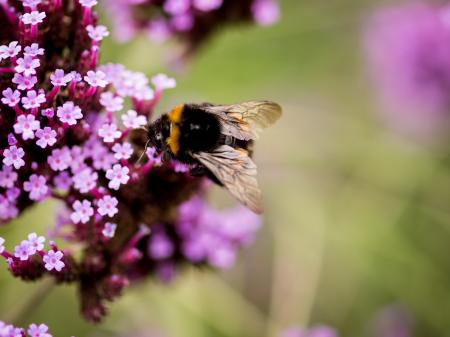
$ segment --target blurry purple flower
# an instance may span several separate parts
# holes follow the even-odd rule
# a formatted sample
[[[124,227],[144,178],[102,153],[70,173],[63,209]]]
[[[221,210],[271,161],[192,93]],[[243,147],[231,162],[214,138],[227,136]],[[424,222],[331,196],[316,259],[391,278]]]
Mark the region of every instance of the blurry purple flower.
[[[106,123],[101,126],[101,127],[98,132],[99,136],[103,139],[104,142],[109,143],[113,143],[116,139],[120,138],[122,133],[119,131],[117,125],[114,123]]]
[[[89,25],[85,28],[88,32],[90,38],[95,41],[100,41],[104,38],[108,36],[109,36],[109,32],[105,26],[101,25],[95,26]]]
[[[114,237],[117,226],[116,224],[107,222],[107,224],[106,222],[102,231],[102,234],[107,238],[112,238]]]
[[[47,254],[45,254],[43,258],[43,262],[45,263],[45,268],[49,271],[55,270],[59,272],[65,267],[65,263],[60,260],[64,257],[63,252],[59,251],[50,250]]]
[[[207,12],[210,11],[215,10],[222,6],[223,2],[223,0],[193,0],[193,6],[199,10]]]
[[[5,247],[4,246],[5,241],[1,236],[0,238],[0,254],[1,254],[5,251]]]
[[[17,172],[14,171],[11,166],[4,166],[2,170],[0,170],[0,187],[7,188],[12,188],[17,180],[18,176]]]
[[[41,200],[45,197],[46,197],[48,191],[48,187],[46,183],[46,178],[43,176],[41,176],[34,174],[30,176],[29,181],[25,181],[24,184],[24,191],[25,191],[29,192],[29,196],[30,200]]]
[[[35,324],[31,324],[28,329],[28,333],[30,337],[52,337],[48,332],[48,326],[47,326],[44,324],[40,324],[39,326]]]
[[[82,193],[86,193],[90,191],[94,188],[95,188],[98,178],[98,173],[94,171],[89,167],[87,167],[76,173],[73,177],[74,188],[78,190],[78,191]]]
[[[40,4],[42,0],[22,0],[23,4],[24,7],[28,7],[34,9]]]
[[[407,5],[383,8],[374,14],[367,26],[365,37],[365,41],[370,69],[381,97],[386,118],[397,129],[415,134],[426,134],[440,129],[449,118],[450,98],[450,27],[445,18],[445,13],[450,9],[446,7],[442,8],[429,4],[417,2]]]
[[[70,152],[67,147],[63,147],[65,148],[56,149],[52,150],[51,154],[48,158],[48,162],[52,170],[57,171],[62,171],[68,168],[72,159],[70,153]]]
[[[153,235],[149,241],[148,252],[149,255],[156,260],[165,259],[171,257],[174,252],[174,246],[172,242],[168,236],[164,232],[160,232]]]
[[[4,156],[3,163],[7,166],[14,166],[14,168],[18,169],[23,166],[25,165],[25,161],[22,158],[24,157],[25,153],[23,149],[19,147],[19,148],[14,145],[9,148],[5,149],[3,154]]]
[[[44,244],[46,240],[45,237],[41,236],[39,236],[35,233],[30,233],[28,236],[28,241],[30,246],[30,250],[34,253],[31,254],[34,254],[39,251],[42,251],[44,248]]]
[[[173,78],[168,77],[166,74],[158,74],[152,77],[152,81],[157,91],[174,88],[176,87],[176,80]]]
[[[132,129],[136,129],[147,124],[147,121],[145,117],[146,116],[138,115],[136,111],[132,110],[128,110],[127,113],[122,115],[122,120],[125,127]]]
[[[106,75],[104,72],[100,71],[88,71],[86,76],[84,76],[84,80],[90,85],[93,87],[104,87],[109,83],[106,79]]]
[[[400,305],[389,305],[376,314],[373,324],[373,332],[375,336],[390,337],[411,337],[414,335],[413,330],[414,325],[414,321],[410,313],[407,309]]]
[[[122,97],[118,96],[114,96],[114,94],[110,92],[105,92],[100,95],[100,103],[104,106],[107,111],[114,112],[122,110],[123,106],[124,99]]]
[[[130,143],[125,142],[124,144],[116,143],[112,148],[112,149],[114,152],[115,153],[114,156],[116,159],[120,160],[124,159],[125,160],[129,159],[133,153],[133,151],[132,147]]]
[[[73,206],[74,212],[70,215],[71,220],[75,223],[86,223],[89,221],[90,217],[94,215],[94,210],[91,206],[91,202],[87,200],[80,201],[78,200],[74,202]]]
[[[35,57],[40,55],[44,55],[44,49],[39,47],[40,46],[36,43],[32,43],[30,46],[26,46],[24,49],[24,55],[29,56]]]
[[[20,244],[15,247],[14,252],[14,256],[16,257],[22,261],[27,261],[30,255],[32,255],[31,253],[32,249],[30,248],[30,244],[27,240],[23,240]]]

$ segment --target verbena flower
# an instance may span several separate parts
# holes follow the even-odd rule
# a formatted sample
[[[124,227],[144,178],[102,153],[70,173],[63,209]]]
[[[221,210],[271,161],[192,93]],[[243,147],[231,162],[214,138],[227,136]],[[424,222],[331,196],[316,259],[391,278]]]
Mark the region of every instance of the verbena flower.
[[[448,124],[450,112],[450,6],[440,7],[435,5],[416,2],[411,4],[394,7],[380,8],[368,21],[364,37],[371,73],[383,103],[383,113],[389,123],[398,130],[407,132],[417,135],[426,135],[435,133]]]
[[[126,41],[138,32],[145,32],[153,41],[162,42],[173,36],[182,40],[187,46],[187,52],[190,53],[200,46],[206,39],[225,24],[235,24],[253,21],[261,25],[271,25],[279,19],[280,12],[277,0],[162,0],[158,1],[144,0],[102,0],[114,25],[114,36],[121,41]]]
[[[76,283],[79,288],[82,315],[90,321],[99,321],[106,312],[105,302],[117,298],[128,285],[151,276],[167,281],[174,277],[182,265],[208,265],[228,269],[234,262],[237,250],[250,242],[259,225],[259,218],[244,208],[221,212],[209,208],[201,198],[207,188],[204,179],[189,176],[190,167],[173,161],[163,163],[153,147],[146,150],[147,157],[139,161],[147,140],[147,132],[142,129],[147,123],[164,90],[175,87],[175,80],[159,73],[149,81],[144,74],[127,70],[119,64],[98,65],[101,38],[107,36],[106,28],[98,25],[93,1],[28,0],[0,2],[0,102],[0,154],[0,223],[5,224],[36,203],[52,198],[60,201],[61,209],[47,238],[32,232],[28,237],[14,246],[0,237],[0,255],[5,259],[11,274],[29,282],[48,275],[58,282]],[[61,247],[52,242],[55,237],[65,240]],[[24,21],[24,14],[38,13]]]
[[[49,332],[48,326],[44,324],[40,324],[38,325],[33,323],[29,325],[28,329],[18,328],[11,324],[8,324],[0,320],[0,337],[26,337],[24,336],[33,337],[53,337]]]

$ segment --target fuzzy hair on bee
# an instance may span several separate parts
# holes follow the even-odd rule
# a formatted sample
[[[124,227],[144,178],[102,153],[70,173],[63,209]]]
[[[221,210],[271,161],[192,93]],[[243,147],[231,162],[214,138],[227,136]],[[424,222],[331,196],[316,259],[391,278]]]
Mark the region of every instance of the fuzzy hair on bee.
[[[178,105],[148,126],[148,142],[164,155],[186,164],[198,164],[195,175],[204,174],[220,185],[224,186],[239,201],[256,213],[262,213],[261,193],[257,181],[257,168],[252,158],[254,140],[258,139],[260,132],[274,123],[281,117],[282,111],[279,104],[269,101],[249,101],[244,103],[229,105],[215,105],[207,103],[199,104],[186,104]]]

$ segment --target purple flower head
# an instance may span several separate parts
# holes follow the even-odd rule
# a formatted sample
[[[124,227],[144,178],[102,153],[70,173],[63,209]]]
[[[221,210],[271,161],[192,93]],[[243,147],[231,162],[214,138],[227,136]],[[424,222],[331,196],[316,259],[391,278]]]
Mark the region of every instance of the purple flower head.
[[[114,96],[114,94],[110,92],[106,92],[101,94],[100,99],[100,103],[104,106],[107,111],[109,111],[113,112],[122,110],[123,106],[124,99],[122,97],[118,96]]]
[[[50,250],[47,254],[45,254],[43,258],[43,262],[45,263],[45,268],[49,271],[56,270],[54,271],[60,272],[65,266],[65,262],[61,261],[64,255],[63,252],[59,251]]]
[[[44,324],[37,325],[35,324],[31,324],[28,329],[28,331],[27,331],[30,337],[51,337],[53,336],[48,333],[48,326]]]
[[[450,26],[445,18],[448,7],[442,8],[431,4],[419,3],[413,3],[401,6],[382,8],[374,14],[368,22],[364,37],[365,41],[368,62],[373,79],[379,94],[383,112],[386,119],[395,129],[417,135],[429,134],[439,130],[445,125],[449,118],[450,96],[450,60],[448,56],[450,52]]]
[[[41,176],[34,174],[30,176],[29,181],[24,182],[24,190],[28,192],[29,192],[29,198],[32,200],[41,200],[45,197],[47,196],[48,188],[45,176]]]
[[[82,193],[86,193],[96,187],[97,182],[98,178],[98,174],[90,168],[88,167],[87,167],[82,170],[76,173],[73,178],[74,188],[78,190],[78,191]]]
[[[51,154],[48,158],[48,162],[52,170],[57,171],[62,171],[68,168],[72,159],[71,157],[70,150],[66,147],[64,147],[64,148],[52,150]]]

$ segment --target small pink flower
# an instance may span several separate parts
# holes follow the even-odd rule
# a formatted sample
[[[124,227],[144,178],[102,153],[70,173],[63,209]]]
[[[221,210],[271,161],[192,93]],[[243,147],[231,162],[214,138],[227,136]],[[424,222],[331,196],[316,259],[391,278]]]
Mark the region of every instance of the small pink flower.
[[[117,224],[108,222],[107,224],[106,222],[102,231],[103,236],[107,238],[112,238],[114,237],[117,226]]]
[[[170,38],[171,34],[172,34],[168,23],[165,19],[161,18],[160,19],[156,19],[150,22],[148,26],[147,31],[149,36],[153,41],[161,43],[165,41]]]
[[[91,206],[91,202],[87,200],[84,200],[81,202],[77,200],[73,203],[73,207],[74,211],[70,216],[71,220],[75,223],[80,223],[80,222],[84,224],[88,222],[90,218],[94,213],[94,209]]]
[[[98,200],[98,213],[102,216],[108,215],[109,217],[113,217],[114,215],[118,213],[118,207],[117,209],[118,202],[117,198],[107,195],[102,198]]]
[[[166,0],[163,7],[165,11],[173,15],[177,15],[182,14],[188,11],[190,7],[190,0]]]
[[[93,40],[98,42],[109,35],[109,31],[108,30],[105,26],[101,25],[96,26],[88,25],[86,28],[87,31],[90,38]]]
[[[28,76],[36,74],[36,72],[35,68],[38,68],[40,65],[40,60],[31,56],[26,55],[22,58],[17,59],[17,66],[14,68],[16,72],[21,73],[23,73],[24,76]]]
[[[33,75],[25,76],[19,73],[15,73],[14,78],[13,76],[12,82],[16,84],[18,89],[21,90],[27,90],[32,89],[37,82],[37,77]]]
[[[114,157],[119,160],[123,160],[122,159],[126,160],[130,158],[133,152],[133,150],[131,144],[127,142],[122,143],[124,144],[116,143],[112,148],[112,150],[115,152]]]
[[[44,244],[46,240],[45,237],[41,236],[39,236],[35,233],[32,233],[28,235],[28,240],[30,247],[30,251],[33,251],[32,255],[39,251],[42,251],[44,248]]]
[[[73,181],[69,173],[65,171],[64,171],[60,173],[54,178],[54,183],[56,188],[63,191],[67,191],[71,186]]]
[[[73,178],[74,186],[74,188],[78,190],[82,193],[86,193],[95,188],[96,184],[97,184],[98,176],[97,172],[93,171],[90,167],[86,167],[86,168],[75,174]]]
[[[161,90],[175,88],[176,86],[176,80],[173,78],[171,78],[166,75],[161,73],[156,75],[152,77],[152,82],[156,89],[156,90],[161,91]]]
[[[35,324],[31,324],[28,329],[28,333],[30,337],[52,337],[52,335],[48,333],[48,326],[44,324],[40,324],[39,326]]]
[[[125,166],[126,167],[124,167],[119,164],[115,164],[112,169],[107,170],[106,174],[106,178],[110,180],[108,184],[108,187],[115,190],[118,190],[121,184],[126,184],[130,178],[128,174],[129,174],[129,168]]]
[[[1,236],[0,238],[0,254],[1,254],[5,251],[5,247],[4,246],[5,241]]]
[[[56,87],[66,86],[72,79],[72,76],[69,74],[65,74],[63,69],[56,69],[54,73],[50,77],[51,83]]]
[[[26,115],[21,115],[17,118],[17,122],[14,125],[14,130],[16,134],[22,134],[22,136],[23,140],[34,139],[35,135],[34,136],[34,131],[39,129],[40,127],[40,121],[36,120],[34,115],[30,114]]]
[[[0,60],[14,57],[18,55],[22,48],[19,44],[18,46],[18,41],[13,41],[8,44],[10,45],[0,45]]]
[[[13,107],[17,105],[20,101],[20,93],[18,90],[14,90],[14,91],[10,88],[6,88],[8,89],[3,90],[2,95],[3,93],[3,98],[1,99],[2,103],[3,103],[11,107]]]
[[[5,149],[3,155],[4,156],[3,163],[7,166],[12,166],[12,165],[17,169],[25,165],[25,161],[22,158],[24,157],[25,153],[23,149],[14,145],[9,148],[10,149]]]
[[[107,111],[114,112],[119,111],[123,108],[123,104],[124,100],[122,97],[118,96],[114,96],[114,94],[110,92],[105,92],[100,95],[100,103],[104,106]]]
[[[40,55],[44,55],[44,50],[43,48],[39,48],[39,46],[37,43],[33,43],[29,46],[26,46],[24,50],[24,55],[34,57]]]
[[[90,86],[95,87],[104,87],[109,83],[106,79],[106,74],[103,72],[99,70],[100,71],[88,71],[86,76],[84,76],[84,79]]]
[[[193,5],[199,10],[207,12],[210,11],[215,10],[221,7],[223,3],[223,0],[193,0]]]
[[[43,20],[46,16],[46,13],[44,12],[33,11],[30,13],[25,13],[22,17],[22,19],[21,19],[24,24],[36,25],[43,22]]]
[[[132,129],[136,129],[146,125],[147,124],[147,120],[145,116],[140,115],[139,116],[135,110],[128,110],[127,113],[121,116],[122,120],[123,123],[126,128]]]
[[[72,159],[71,157],[70,150],[66,147],[64,147],[64,148],[52,150],[52,154],[47,158],[47,162],[48,162],[52,170],[57,171],[62,171],[68,168],[70,164]]]
[[[80,4],[84,7],[86,7],[90,8],[96,5],[97,5],[98,1],[96,0],[79,0]]]
[[[28,192],[29,192],[29,198],[32,200],[41,200],[46,196],[49,189],[46,183],[46,177],[34,174],[30,176],[29,181],[25,181],[24,184],[24,190]]]
[[[32,249],[30,249],[30,244],[27,240],[23,240],[19,245],[15,247],[14,252],[14,256],[22,261],[26,261],[28,260],[30,255],[31,255]]]
[[[121,131],[117,130],[117,125],[114,123],[104,123],[98,131],[98,135],[102,138],[104,142],[109,143],[114,142],[116,138],[117,139],[121,137]]]
[[[252,8],[252,13],[254,18],[257,23],[263,26],[271,25],[278,21],[280,17],[280,12],[279,5],[273,0],[257,0],[253,3]]]
[[[81,109],[72,102],[69,101],[65,103],[62,106],[57,108],[57,116],[62,123],[66,123],[69,125],[73,125],[77,124],[77,120],[82,118],[83,114],[81,113]]]
[[[35,143],[42,148],[46,148],[48,146],[52,146],[56,143],[56,139],[57,133],[56,131],[49,127],[45,127],[42,129],[38,129],[36,132],[36,137],[40,139]]]
[[[26,109],[39,108],[41,104],[46,102],[45,96],[42,92],[38,94],[35,90],[31,90],[27,92],[27,96],[22,98],[21,100],[24,108]]]
[[[18,176],[17,172],[14,171],[11,166],[4,166],[2,170],[0,172],[0,187],[7,188],[12,188],[17,180]]]
[[[49,271],[55,270],[59,272],[65,267],[65,263],[60,260],[64,257],[63,252],[59,251],[50,250],[47,254],[44,255],[43,260],[45,264],[45,268]]]
[[[28,7],[34,9],[41,3],[41,0],[22,0],[22,1],[24,7]]]
[[[170,239],[166,234],[162,233],[157,233],[152,235],[148,246],[148,254],[153,258],[157,260],[165,259],[171,257],[174,252],[174,245]]]

